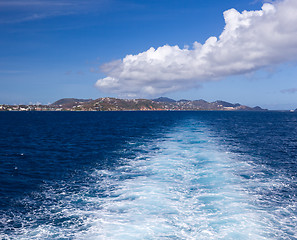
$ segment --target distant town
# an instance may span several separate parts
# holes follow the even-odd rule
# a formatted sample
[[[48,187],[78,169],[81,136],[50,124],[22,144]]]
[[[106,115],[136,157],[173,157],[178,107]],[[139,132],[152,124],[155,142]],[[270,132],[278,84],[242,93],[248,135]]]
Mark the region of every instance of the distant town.
[[[251,107],[235,103],[235,104],[223,101],[208,102],[204,100],[187,100],[183,99],[177,101],[166,97],[162,97],[155,99],[124,99],[105,97],[107,98],[100,98],[95,100],[89,99],[63,98],[51,104],[45,105],[40,104],[18,105],[12,105],[0,104],[0,111],[200,111],[204,110],[211,111],[267,111],[267,109],[263,109],[259,106]]]

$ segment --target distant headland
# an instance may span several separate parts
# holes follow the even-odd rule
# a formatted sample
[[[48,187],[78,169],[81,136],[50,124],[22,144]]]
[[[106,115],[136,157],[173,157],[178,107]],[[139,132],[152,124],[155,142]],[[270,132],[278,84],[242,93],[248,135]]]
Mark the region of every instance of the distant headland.
[[[204,111],[267,111],[267,109],[263,109],[259,106],[253,107],[242,105],[238,103],[233,104],[228,102],[222,101],[208,102],[204,100],[188,100],[182,99],[177,101],[173,99],[162,97],[154,99],[123,99],[107,97],[103,98],[99,98],[95,100],[91,99],[64,98],[48,105],[39,105],[35,104],[25,105],[10,105],[0,104],[0,111]]]

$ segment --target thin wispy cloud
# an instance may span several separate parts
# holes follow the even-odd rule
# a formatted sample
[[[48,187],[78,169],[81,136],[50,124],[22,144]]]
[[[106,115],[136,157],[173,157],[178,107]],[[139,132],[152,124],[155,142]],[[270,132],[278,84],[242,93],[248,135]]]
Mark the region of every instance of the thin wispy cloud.
[[[24,73],[28,73],[28,71],[16,70],[1,70],[0,68],[0,73],[3,74],[15,74]]]
[[[15,1],[11,0],[13,1],[0,1],[0,7],[19,7],[42,6],[68,6],[73,4],[71,2],[67,2],[59,1],[61,2],[49,1]]]
[[[297,93],[297,88],[290,88],[288,89],[284,89],[280,91],[281,93],[286,94],[293,94]]]
[[[27,15],[15,17],[13,18],[8,18],[0,19],[0,24],[9,24],[26,22],[31,21],[43,19],[57,16],[61,16],[70,15],[71,13],[69,12],[65,13],[67,12],[61,13],[63,12],[52,12],[50,13],[35,13]]]
[[[286,0],[273,3],[265,3],[260,11],[244,11],[240,13],[234,9],[224,11],[225,27],[219,38],[211,37],[203,44],[195,42],[191,48],[181,48],[177,46],[164,45],[156,49],[153,47],[146,51],[135,55],[128,55],[123,59],[108,63],[102,66],[102,70],[107,76],[97,81],[95,85],[101,90],[108,92],[113,92],[120,95],[133,96],[159,95],[165,93],[199,86],[202,82],[215,81],[230,76],[254,72],[262,68],[272,67],[285,62],[297,60],[297,0]]]
[[[109,1],[107,0],[97,0],[99,1],[91,0],[87,1],[77,0],[66,0],[62,1],[54,0],[38,0],[16,1],[12,0],[10,1],[4,0],[2,1],[0,0],[0,23],[4,24],[11,23],[17,23],[21,22],[32,21],[40,19],[49,18],[59,16],[71,15],[76,14],[85,14],[97,10],[101,7]]]

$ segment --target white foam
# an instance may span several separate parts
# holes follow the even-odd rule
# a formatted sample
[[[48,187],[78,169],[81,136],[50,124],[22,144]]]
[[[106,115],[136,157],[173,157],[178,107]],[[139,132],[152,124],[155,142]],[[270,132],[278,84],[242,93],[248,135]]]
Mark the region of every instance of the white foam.
[[[207,135],[207,129],[199,128],[200,132],[192,131],[192,127],[177,128],[162,141],[156,143],[160,149],[158,153],[153,156],[146,156],[145,160],[133,161],[129,162],[124,168],[135,172],[136,176],[117,183],[117,187],[108,198],[98,200],[98,204],[102,205],[102,210],[93,213],[91,225],[87,232],[77,235],[77,239],[205,239],[265,239],[261,235],[263,226],[258,215],[250,205],[248,195],[241,186],[241,179],[232,172],[237,163],[228,157],[228,153],[218,151],[215,145]],[[112,177],[117,174],[127,174],[121,171],[110,173]],[[138,176],[138,171],[142,172],[142,176]]]
[[[279,187],[280,182],[270,179],[270,182],[261,177],[262,171],[247,161],[241,161],[236,156],[219,145],[210,135],[208,128],[195,121],[188,121],[175,128],[163,138],[143,146],[148,153],[129,160],[123,160],[124,164],[112,170],[95,170],[90,177],[97,180],[82,188],[80,193],[70,195],[65,191],[59,190],[59,201],[44,210],[50,216],[60,214],[62,218],[70,218],[61,225],[55,224],[40,224],[36,227],[24,227],[17,239],[93,239],[123,240],[138,239],[261,239],[284,239],[288,237],[287,233],[292,232],[296,225],[288,218],[292,218],[291,209],[286,218],[280,217],[286,210],[278,209],[280,213],[272,212],[259,206],[260,199],[258,195],[259,189]],[[50,196],[55,197],[58,193],[47,191]],[[287,223],[288,229],[280,229]],[[149,151],[157,147],[159,150]],[[98,195],[99,189],[103,195]],[[250,176],[246,178],[241,175]],[[97,193],[91,194],[93,190]]]

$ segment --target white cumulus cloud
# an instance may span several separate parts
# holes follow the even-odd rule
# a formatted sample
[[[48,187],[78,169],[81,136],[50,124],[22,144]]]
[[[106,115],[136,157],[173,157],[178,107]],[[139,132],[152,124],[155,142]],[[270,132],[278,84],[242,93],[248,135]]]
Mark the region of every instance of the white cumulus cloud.
[[[228,76],[252,72],[265,67],[270,66],[297,59],[297,0],[286,0],[272,4],[265,3],[259,11],[244,11],[240,14],[236,9],[231,9],[224,12],[225,27],[219,38],[211,37],[203,44],[195,42],[191,48],[181,48],[177,46],[172,46],[166,45],[156,49],[152,48],[136,55],[128,55],[121,60],[116,61],[103,65],[102,70],[108,76],[98,80],[95,85],[101,90],[128,96],[140,96],[157,95],[178,90],[191,88],[198,86],[203,82],[216,80]]]

